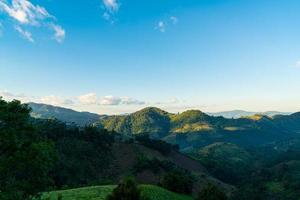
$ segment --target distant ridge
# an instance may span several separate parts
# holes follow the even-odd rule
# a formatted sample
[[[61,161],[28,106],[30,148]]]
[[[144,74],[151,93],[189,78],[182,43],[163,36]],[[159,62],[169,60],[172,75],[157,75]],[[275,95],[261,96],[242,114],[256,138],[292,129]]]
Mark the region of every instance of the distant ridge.
[[[74,110],[61,107],[44,104],[35,103],[32,102],[27,104],[32,108],[32,111],[31,116],[35,118],[47,119],[51,118],[55,118],[61,121],[68,123],[74,123],[80,126],[84,126],[90,124],[92,124],[104,117],[106,115],[99,115],[94,113],[84,112],[79,112]]]
[[[211,113],[206,113],[209,115],[219,117],[217,116],[221,116],[225,118],[231,118],[238,119],[238,118],[251,116],[259,114],[259,115],[263,115],[267,116],[272,117],[276,115],[289,115],[292,113],[286,112],[273,111],[259,112],[253,112],[241,110],[234,110],[230,111],[219,112]]]

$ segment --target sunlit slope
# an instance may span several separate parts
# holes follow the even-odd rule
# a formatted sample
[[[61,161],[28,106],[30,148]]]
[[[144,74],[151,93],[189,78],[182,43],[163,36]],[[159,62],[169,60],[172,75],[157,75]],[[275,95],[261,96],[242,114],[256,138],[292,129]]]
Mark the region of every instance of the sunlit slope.
[[[99,186],[89,187],[74,189],[58,191],[47,193],[42,196],[42,200],[59,200],[57,199],[64,200],[105,200],[106,197],[112,192],[115,187],[116,186],[110,185],[106,185],[108,186]],[[146,197],[150,200],[192,200],[192,197],[174,193],[160,187],[151,185],[141,185],[140,187],[142,191],[142,196]]]

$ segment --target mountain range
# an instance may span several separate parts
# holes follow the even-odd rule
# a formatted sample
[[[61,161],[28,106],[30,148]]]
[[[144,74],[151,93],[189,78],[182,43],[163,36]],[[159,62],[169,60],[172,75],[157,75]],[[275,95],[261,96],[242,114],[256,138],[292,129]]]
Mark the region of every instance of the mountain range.
[[[243,117],[257,115],[257,114],[262,115],[263,115],[271,117],[277,115],[288,115],[293,113],[287,112],[272,111],[260,112],[252,112],[241,110],[233,110],[231,111],[218,112],[212,113],[206,113],[213,116],[221,116],[227,118],[233,118],[235,119]]]
[[[220,116],[216,117],[197,110],[190,110],[177,114],[169,113],[156,107],[149,107],[127,115],[121,115],[107,116],[84,112],[77,112],[73,110],[41,104],[30,103],[29,105],[32,109],[32,116],[38,118],[56,118],[62,121],[70,123],[75,123],[81,126],[89,124],[128,136],[143,134],[148,134],[153,138],[160,139],[173,144],[178,144],[183,151],[188,150],[208,145],[214,142],[229,142],[244,146],[252,146],[271,143],[275,141],[282,140],[295,137],[300,131],[300,113],[296,113],[289,115],[273,115],[278,112],[269,112],[265,115],[259,114],[237,118],[227,118]],[[234,111],[231,113],[243,113],[240,111]],[[268,116],[272,114],[272,117]]]

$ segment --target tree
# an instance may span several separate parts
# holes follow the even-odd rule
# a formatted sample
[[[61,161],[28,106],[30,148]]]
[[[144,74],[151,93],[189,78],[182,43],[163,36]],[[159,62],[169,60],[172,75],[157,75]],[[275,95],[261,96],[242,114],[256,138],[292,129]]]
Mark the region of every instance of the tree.
[[[201,190],[198,195],[197,200],[227,200],[226,194],[216,186],[210,183],[207,186]]]
[[[30,122],[30,108],[16,100],[9,102],[4,101],[0,97],[0,189],[0,200],[25,200],[30,198],[40,192],[45,190],[51,183],[51,179],[49,175],[50,169],[52,168],[55,158],[54,148],[52,143],[40,136],[38,132]]]
[[[141,193],[137,186],[137,184],[133,178],[127,178],[123,180],[122,180],[117,187],[117,188],[114,189],[112,194],[107,197],[107,200],[140,200],[141,198]]]

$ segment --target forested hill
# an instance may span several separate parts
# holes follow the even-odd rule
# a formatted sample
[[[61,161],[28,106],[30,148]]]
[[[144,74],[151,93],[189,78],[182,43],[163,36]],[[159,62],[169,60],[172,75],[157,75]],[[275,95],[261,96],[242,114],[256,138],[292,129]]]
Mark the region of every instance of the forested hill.
[[[32,109],[31,116],[35,118],[47,119],[51,118],[55,118],[61,121],[68,123],[74,123],[80,126],[84,126],[90,124],[91,124],[97,121],[104,116],[87,112],[78,112],[74,110],[61,107],[54,106],[45,104],[31,103],[29,103],[29,105]]]
[[[129,115],[117,116],[107,116],[95,123],[96,126],[100,126],[109,130],[113,130],[119,133],[129,135],[134,135],[144,133],[149,133],[152,137],[162,139],[171,143],[178,144],[183,148],[206,145],[212,142],[231,142],[244,145],[250,145],[265,144],[279,140],[297,136],[300,129],[300,113],[295,113],[291,115],[277,115],[273,117],[262,115],[256,115],[235,119],[229,119],[222,117],[214,117],[197,110],[191,110],[178,114],[169,113],[158,108],[149,107]]]
[[[54,118],[69,123],[74,123],[80,126],[84,126],[90,124],[126,135],[149,134],[151,137],[161,139],[173,144],[179,144],[182,150],[204,146],[216,142],[229,142],[245,146],[252,146],[271,143],[280,140],[298,137],[300,130],[300,113],[296,113],[289,115],[276,115],[272,117],[266,115],[258,114],[246,117],[242,117],[237,119],[212,116],[198,110],[190,110],[177,114],[172,114],[158,108],[152,107],[145,108],[139,111],[126,115],[104,116],[86,112],[79,112],[69,109],[42,104],[30,103],[29,105],[32,109],[31,115],[36,118]]]

